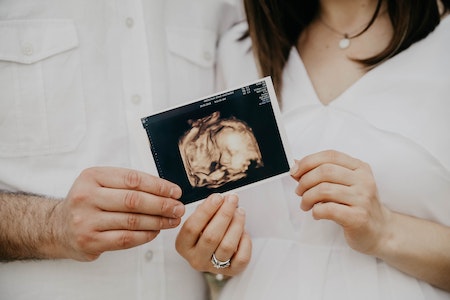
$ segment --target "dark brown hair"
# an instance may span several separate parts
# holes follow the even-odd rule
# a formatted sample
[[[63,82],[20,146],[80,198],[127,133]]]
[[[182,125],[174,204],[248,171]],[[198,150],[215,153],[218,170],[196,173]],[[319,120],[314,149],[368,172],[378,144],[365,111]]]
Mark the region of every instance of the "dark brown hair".
[[[247,35],[252,39],[253,51],[258,62],[261,76],[272,76],[276,90],[280,92],[282,85],[282,72],[288,58],[291,49],[296,43],[301,33],[314,19],[318,15],[319,5],[319,0],[300,1],[296,0],[244,0],[249,27]],[[436,0],[386,0],[388,13],[394,29],[394,33],[391,41],[385,49],[372,57],[358,61],[370,69],[406,49],[414,43],[426,37],[439,24],[441,17]],[[450,11],[450,0],[441,0],[445,12]]]

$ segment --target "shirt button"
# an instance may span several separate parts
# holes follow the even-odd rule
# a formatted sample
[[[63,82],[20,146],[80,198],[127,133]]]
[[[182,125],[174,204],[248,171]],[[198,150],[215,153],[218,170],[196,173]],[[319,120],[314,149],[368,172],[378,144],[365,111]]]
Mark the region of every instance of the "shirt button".
[[[132,28],[134,25],[134,19],[130,17],[128,17],[127,19],[126,17],[125,23],[128,28]]]
[[[145,255],[145,259],[148,263],[149,262],[153,259],[153,251],[149,250],[145,252],[144,257]]]
[[[32,44],[28,43],[27,43],[23,45],[22,49],[22,53],[27,56],[31,56],[33,53],[34,52]]]
[[[212,55],[210,51],[204,51],[203,53],[203,57],[206,61],[210,61],[212,59]]]
[[[141,97],[142,96],[135,94],[137,95],[133,95],[131,98],[131,102],[136,105],[140,104],[142,100]]]

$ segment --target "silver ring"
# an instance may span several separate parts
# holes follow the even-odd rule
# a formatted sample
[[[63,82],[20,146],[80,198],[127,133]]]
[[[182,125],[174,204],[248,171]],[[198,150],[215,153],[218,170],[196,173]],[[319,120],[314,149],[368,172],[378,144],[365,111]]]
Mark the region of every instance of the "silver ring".
[[[221,269],[225,268],[230,267],[231,263],[231,258],[226,261],[221,261],[216,258],[215,254],[214,252],[211,258],[211,261],[213,265],[216,269]]]

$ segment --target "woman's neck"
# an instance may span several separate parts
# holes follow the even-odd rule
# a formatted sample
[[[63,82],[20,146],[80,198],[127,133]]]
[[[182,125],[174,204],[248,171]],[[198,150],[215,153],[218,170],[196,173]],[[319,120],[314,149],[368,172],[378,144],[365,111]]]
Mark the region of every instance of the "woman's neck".
[[[352,32],[358,30],[369,22],[375,12],[378,0],[320,0],[319,18],[340,32]],[[384,11],[383,7],[380,11]]]

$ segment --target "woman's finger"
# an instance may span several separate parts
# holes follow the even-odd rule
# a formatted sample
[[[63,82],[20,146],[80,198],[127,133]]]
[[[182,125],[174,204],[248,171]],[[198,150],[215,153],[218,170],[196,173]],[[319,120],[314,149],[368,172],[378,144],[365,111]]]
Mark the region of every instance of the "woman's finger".
[[[338,184],[324,182],[319,184],[303,193],[301,202],[300,206],[302,210],[307,211],[309,210],[318,203],[335,202],[344,205],[351,205],[355,202],[353,200],[353,196],[351,193],[351,188]]]
[[[241,237],[244,231],[245,219],[245,212],[243,208],[237,208],[235,212],[234,217],[225,234],[219,245],[214,252],[217,259],[221,261],[225,261],[231,258],[237,251]]]
[[[361,163],[361,161],[350,156],[346,154],[333,150],[327,150],[306,156],[300,160],[296,161],[290,172],[291,176],[298,181],[304,174],[314,169],[323,164],[327,164],[328,163],[338,165],[351,170],[355,170]]]
[[[197,244],[197,248],[200,254],[200,255],[204,255],[211,256],[212,254],[219,245],[228,229],[231,223],[236,211],[238,203],[238,199],[237,195],[233,194],[228,195],[224,196],[224,201],[220,208],[213,217],[210,221],[207,226],[204,230]]]
[[[314,219],[319,220],[324,219],[331,220],[342,226],[348,226],[348,222],[352,219],[352,208],[348,206],[333,202],[320,202],[312,207],[312,215]]]
[[[296,193],[300,196],[305,192],[321,183],[327,182],[330,183],[341,184],[347,186],[354,184],[357,179],[355,176],[354,171],[336,164],[325,163],[313,169],[301,176],[298,182],[298,185],[296,189]]]
[[[248,233],[244,231],[240,239],[237,251],[232,258],[230,267],[226,269],[222,269],[213,271],[213,272],[231,276],[242,272],[249,263],[251,258],[252,250],[252,243],[251,238]]]
[[[184,253],[186,249],[194,248],[203,232],[210,221],[221,206],[224,200],[223,196],[220,194],[211,194],[205,201],[199,205],[189,218],[186,220],[181,228],[176,240],[176,247],[180,252]]]

